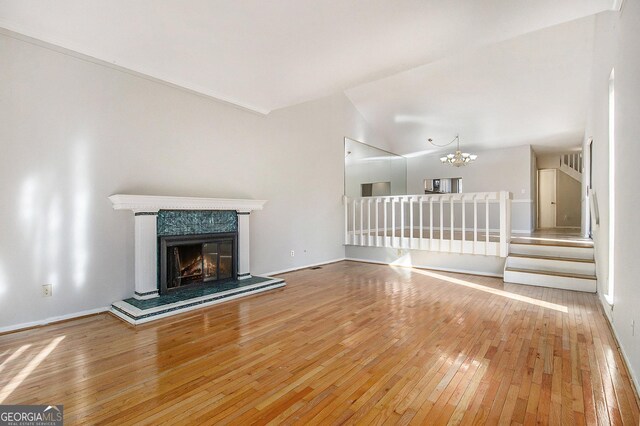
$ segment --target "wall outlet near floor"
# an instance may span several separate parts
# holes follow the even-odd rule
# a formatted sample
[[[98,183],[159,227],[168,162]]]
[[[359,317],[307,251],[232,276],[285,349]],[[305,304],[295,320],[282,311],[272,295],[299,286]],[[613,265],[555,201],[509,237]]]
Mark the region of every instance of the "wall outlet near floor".
[[[293,257],[295,256],[295,251],[293,250],[290,251],[290,256]]]
[[[44,297],[48,297],[52,296],[52,284],[46,284],[42,286],[42,296]]]

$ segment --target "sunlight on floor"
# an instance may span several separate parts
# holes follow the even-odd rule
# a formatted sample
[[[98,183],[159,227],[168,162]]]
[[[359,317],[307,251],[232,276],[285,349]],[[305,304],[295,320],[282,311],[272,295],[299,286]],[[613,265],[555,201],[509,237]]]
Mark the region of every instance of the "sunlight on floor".
[[[31,360],[18,374],[11,379],[11,381],[0,390],[0,404],[2,404],[6,399],[40,364],[58,345],[63,340],[65,336],[61,336],[54,339]]]
[[[430,271],[426,270],[411,268],[411,272],[459,285],[508,298],[528,303],[542,307],[556,310],[564,313],[568,313],[568,308],[565,306],[552,303],[509,292],[502,290],[493,288],[467,281],[451,277]]]
[[[28,344],[22,346],[12,354],[3,362],[0,365],[0,373],[5,369],[7,365],[17,358],[27,349],[32,345]]]

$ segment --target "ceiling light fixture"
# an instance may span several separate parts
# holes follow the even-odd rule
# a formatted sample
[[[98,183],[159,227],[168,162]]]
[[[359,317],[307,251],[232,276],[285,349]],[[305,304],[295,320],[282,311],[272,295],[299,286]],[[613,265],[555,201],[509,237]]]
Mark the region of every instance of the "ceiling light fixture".
[[[448,164],[457,167],[464,166],[476,160],[477,159],[477,155],[464,152],[460,151],[460,142],[459,135],[455,135],[457,136],[450,142],[444,145],[436,145],[430,137],[428,140],[431,144],[438,147],[444,147],[449,145],[452,143],[457,141],[457,147],[456,151],[440,158],[440,161],[444,164]]]

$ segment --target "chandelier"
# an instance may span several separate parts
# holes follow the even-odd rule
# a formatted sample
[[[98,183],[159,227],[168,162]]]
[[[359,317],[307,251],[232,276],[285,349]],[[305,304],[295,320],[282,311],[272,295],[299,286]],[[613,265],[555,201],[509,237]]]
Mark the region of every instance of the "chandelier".
[[[464,152],[460,151],[460,144],[459,135],[457,135],[452,141],[448,143],[443,145],[439,145],[435,144],[431,138],[427,140],[433,145],[439,147],[444,147],[449,145],[454,142],[457,142],[457,147],[455,153],[451,153],[444,156],[440,158],[441,164],[448,164],[457,167],[464,166],[476,160],[477,159],[477,155]]]

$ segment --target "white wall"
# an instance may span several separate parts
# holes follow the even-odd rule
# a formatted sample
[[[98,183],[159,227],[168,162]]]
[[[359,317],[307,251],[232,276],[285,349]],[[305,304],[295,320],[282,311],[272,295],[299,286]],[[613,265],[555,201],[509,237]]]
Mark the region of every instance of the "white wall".
[[[556,227],[570,227],[579,228],[581,224],[581,193],[582,195],[581,183],[566,173],[558,169],[556,177]]]
[[[537,156],[537,169],[560,169],[561,163],[560,154],[545,154]]]
[[[490,192],[504,190],[512,192],[514,201],[512,205],[512,229],[518,231],[529,231],[533,228],[532,211],[532,179],[533,167],[531,146],[527,145],[517,147],[473,152],[478,155],[478,159],[472,164],[462,167],[456,168],[449,165],[443,165],[440,161],[441,154],[419,156],[409,158],[407,164],[407,189],[409,194],[424,194],[424,178],[446,178],[463,177],[463,192]]]
[[[640,1],[624,1],[622,13],[610,12],[598,14],[595,28],[594,65],[592,71],[592,90],[586,134],[586,139],[593,136],[593,183],[598,199],[600,215],[600,226],[594,230],[599,295],[612,324],[637,386],[640,372],[640,331],[637,327],[640,322],[640,287],[638,283],[640,268],[638,261],[640,234],[638,223],[640,207],[640,196],[637,186],[640,176],[637,160],[640,156],[640,145],[637,140],[640,130],[640,52],[637,45],[640,38]],[[608,170],[608,83],[610,71],[615,67],[616,118],[615,123],[616,144],[615,161],[616,189],[615,202],[616,222],[615,245],[615,275],[614,308],[609,306],[604,297],[607,284],[608,266],[609,211]],[[636,323],[635,336],[632,332],[631,321]]]
[[[483,275],[503,277],[505,259],[497,256],[490,256],[462,254],[391,248],[347,246],[345,251],[346,259],[410,267],[422,268]]]
[[[386,148],[384,140],[373,138],[361,116],[343,94],[272,112],[268,117],[237,109],[211,99],[4,35],[0,35],[0,264],[0,328],[108,306],[111,302],[133,295],[133,215],[129,212],[114,212],[107,197],[115,193],[268,199],[265,210],[251,215],[251,268],[254,273],[275,271],[344,257],[342,204],[344,151],[342,139],[346,136]],[[53,283],[53,297],[41,298],[41,284]],[[294,259],[288,254],[291,249],[297,251]]]

